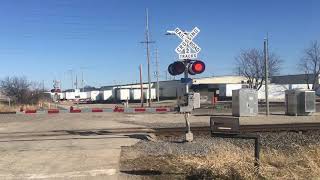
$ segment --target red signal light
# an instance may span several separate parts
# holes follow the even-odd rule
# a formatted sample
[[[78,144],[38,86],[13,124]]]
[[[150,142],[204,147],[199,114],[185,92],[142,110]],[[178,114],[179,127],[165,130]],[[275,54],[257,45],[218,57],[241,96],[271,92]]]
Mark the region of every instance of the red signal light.
[[[185,67],[184,63],[180,61],[177,61],[169,65],[168,70],[169,73],[173,76],[179,75],[183,73],[184,72],[186,67]]]
[[[205,64],[201,61],[199,60],[197,60],[195,61],[189,65],[188,70],[189,74],[193,75],[202,73],[203,71],[204,73],[205,68]]]

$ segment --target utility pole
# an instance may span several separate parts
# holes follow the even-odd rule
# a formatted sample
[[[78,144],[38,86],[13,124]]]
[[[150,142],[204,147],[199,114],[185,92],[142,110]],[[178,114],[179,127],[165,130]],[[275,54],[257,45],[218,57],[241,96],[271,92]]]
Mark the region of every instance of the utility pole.
[[[165,74],[165,78],[164,76],[165,80],[168,80],[168,71],[166,69],[164,72]]]
[[[269,106],[268,91],[268,73],[269,75],[268,68],[268,33],[267,36],[264,40],[264,50],[265,66],[265,92],[266,108],[266,115],[268,116],[270,112],[269,111]]]
[[[70,74],[71,80],[71,89],[74,89],[73,74],[73,70],[71,69],[69,70],[68,70]]]
[[[76,80],[75,85],[76,89],[78,89],[78,85],[77,74],[76,76]]]
[[[156,49],[155,52],[155,56],[156,70],[157,85],[157,99],[158,103],[160,100],[159,96],[160,96],[159,88],[160,90],[159,85],[159,68],[158,53],[158,49]]]
[[[140,82],[141,96],[141,107],[145,106],[144,105],[143,89],[142,72],[142,65],[141,63],[139,67],[140,77]]]
[[[149,47],[150,49],[149,44],[151,43],[155,43],[154,41],[150,41],[149,30],[149,21],[148,12],[148,8],[146,8],[146,27],[145,38],[146,38],[144,42],[140,42],[146,44],[147,58],[148,75],[148,91],[149,95],[148,102],[148,106],[151,107],[151,82],[150,65],[150,56]]]
[[[81,83],[83,93],[84,91],[84,83],[83,70],[82,73],[82,78]]]

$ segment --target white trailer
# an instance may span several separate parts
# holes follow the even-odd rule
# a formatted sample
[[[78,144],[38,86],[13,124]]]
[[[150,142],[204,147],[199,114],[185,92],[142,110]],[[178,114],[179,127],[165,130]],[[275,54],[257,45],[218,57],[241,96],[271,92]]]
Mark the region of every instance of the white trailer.
[[[130,89],[118,89],[116,90],[117,100],[123,101],[126,100],[130,100]]]
[[[156,99],[156,89],[155,88],[151,88],[151,99]],[[144,89],[144,99],[149,99],[149,90],[148,89]]]
[[[102,90],[104,91],[100,91],[101,97],[101,99],[105,101],[110,100],[112,99],[113,95],[112,91],[113,92],[112,90]]]
[[[141,89],[131,89],[130,94],[130,99],[133,100],[141,100]]]
[[[60,92],[62,93],[58,93],[60,98],[60,100],[64,100],[65,98],[65,92]]]
[[[80,99],[88,99],[88,93],[86,92],[82,92],[78,93],[80,94]]]
[[[65,92],[65,99],[68,100],[74,100],[75,98],[75,92]]]
[[[80,99],[80,92],[81,94],[80,89],[75,89],[74,95],[75,97],[75,99]]]
[[[101,99],[100,96],[100,91],[90,91],[90,97],[91,101],[99,101]]]

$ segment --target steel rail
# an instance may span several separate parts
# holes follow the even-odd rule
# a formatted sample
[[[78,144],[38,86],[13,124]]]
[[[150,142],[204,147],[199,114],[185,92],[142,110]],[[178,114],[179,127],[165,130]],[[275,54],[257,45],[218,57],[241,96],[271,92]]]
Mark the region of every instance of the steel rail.
[[[161,135],[164,134],[179,134],[187,132],[185,127],[164,127],[158,128],[138,127],[133,128],[121,128],[99,129],[89,129],[67,130],[44,131],[34,132],[16,132],[0,133],[0,139],[7,138],[15,138],[38,137],[61,136],[77,135],[84,136],[89,136],[104,135],[123,134],[146,133],[153,133]],[[249,133],[270,132],[293,131],[303,131],[316,130],[320,130],[320,123],[296,123],[292,124],[275,124],[253,125],[240,125],[240,133]],[[194,132],[206,132],[210,133],[210,126],[195,126],[190,128]]]

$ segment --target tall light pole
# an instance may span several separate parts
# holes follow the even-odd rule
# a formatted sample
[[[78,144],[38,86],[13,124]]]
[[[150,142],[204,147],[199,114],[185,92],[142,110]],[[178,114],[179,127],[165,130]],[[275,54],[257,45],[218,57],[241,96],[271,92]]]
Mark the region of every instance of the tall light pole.
[[[269,107],[268,90],[268,73],[269,75],[268,69],[269,71],[268,66],[268,33],[267,36],[264,40],[264,51],[265,67],[265,92],[266,108],[266,115],[268,116],[270,112],[269,111]]]
[[[149,95],[148,102],[148,106],[151,107],[151,82],[150,65],[150,56],[149,47],[150,49],[149,44],[151,43],[155,43],[154,41],[150,41],[149,30],[149,21],[148,12],[148,8],[146,8],[146,27],[145,38],[146,38],[144,42],[140,42],[146,44],[147,58],[148,75],[148,91]]]

